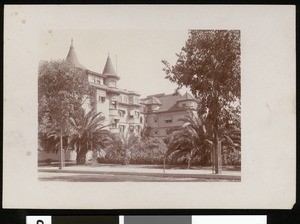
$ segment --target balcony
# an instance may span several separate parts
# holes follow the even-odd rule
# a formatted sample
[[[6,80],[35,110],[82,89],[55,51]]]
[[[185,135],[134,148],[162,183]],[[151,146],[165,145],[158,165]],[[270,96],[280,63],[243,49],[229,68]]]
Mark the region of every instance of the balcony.
[[[140,122],[138,118],[130,118],[128,121],[129,124],[139,124]]]
[[[109,115],[114,118],[119,118],[120,117],[119,112],[119,110],[115,108],[109,108]]]
[[[119,131],[119,128],[115,127],[110,127],[110,132],[115,134],[119,133],[120,129]]]

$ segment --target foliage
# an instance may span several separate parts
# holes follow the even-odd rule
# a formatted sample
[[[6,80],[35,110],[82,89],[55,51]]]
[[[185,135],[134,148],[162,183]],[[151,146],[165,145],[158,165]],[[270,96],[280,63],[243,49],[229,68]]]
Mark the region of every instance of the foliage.
[[[77,154],[76,160],[77,164],[85,164],[86,153],[90,150],[99,150],[105,147],[108,143],[112,136],[110,132],[105,129],[108,125],[104,126],[103,124],[105,117],[100,113],[96,113],[92,110],[86,114],[82,108],[77,117],[72,117],[67,120],[70,126],[70,136],[69,141],[68,148],[76,150]]]
[[[89,100],[90,104],[94,103],[94,97],[95,89],[88,83],[88,79],[87,75],[85,71],[70,64],[64,61],[52,61],[48,62],[43,62],[39,68],[38,79],[38,88],[39,112],[40,118],[47,112],[51,117],[54,122],[61,122],[62,117],[70,116],[74,116],[84,103]]]
[[[38,74],[38,99],[39,105],[38,110],[39,132],[39,145],[41,150],[57,152],[61,145],[65,148],[67,144],[59,144],[59,140],[65,142],[68,134],[68,126],[66,121],[67,117],[71,116],[75,117],[80,114],[81,107],[86,103],[91,107],[93,107],[95,103],[95,90],[88,82],[88,78],[85,71],[70,64],[64,61],[51,61],[49,62],[45,61],[40,64]]]
[[[187,161],[188,167],[189,169],[195,157],[203,163],[198,165],[205,165],[209,163],[208,159],[210,159],[211,150],[211,146],[210,142],[207,138],[207,134],[204,126],[202,120],[195,115],[191,113],[190,115],[185,118],[181,119],[184,123],[184,127],[171,133],[170,137],[168,141],[168,150],[166,154],[167,157],[171,157],[173,163],[177,161],[183,160]]]
[[[117,135],[112,135],[112,137],[109,143],[105,149],[106,155],[106,160],[110,161],[114,161],[116,163],[121,163],[125,165],[127,165],[130,163],[131,151],[134,146],[139,142],[139,137],[133,133],[127,132],[126,134],[124,133],[120,133]]]
[[[60,148],[61,141],[60,137],[59,132],[58,130],[50,130],[47,132],[40,132],[38,133],[39,141],[39,151],[45,151],[49,153],[52,152],[57,153]],[[68,147],[68,137],[67,135],[63,135],[62,138],[62,142],[64,150],[65,149]]]
[[[162,139],[149,137],[145,138],[140,138],[136,135],[132,134],[120,134],[115,136],[109,146],[104,149],[106,154],[105,158],[98,159],[100,163],[105,163],[136,164],[154,164],[161,165],[165,157],[166,148],[166,144],[164,143]]]
[[[191,30],[187,41],[179,54],[177,54],[178,59],[175,65],[171,66],[167,61],[163,61],[165,74],[167,79],[178,84],[178,89],[184,86],[189,87],[194,96],[200,100],[198,115],[203,118],[203,124],[210,139],[214,150],[215,164],[219,168],[220,156],[220,141],[229,133],[232,126],[240,128],[240,32],[236,30]]]
[[[235,129],[235,130],[230,131],[227,136],[223,139],[222,146],[222,161],[224,165],[241,165],[241,132],[239,129]]]
[[[166,149],[167,151],[166,145],[161,138],[147,138],[143,139],[136,144],[135,147],[132,148],[131,153],[131,163],[134,164],[162,164],[165,157]]]
[[[211,165],[212,159],[211,157],[212,153],[212,141],[209,136],[204,125],[203,119],[200,118],[192,114],[183,119],[181,119],[184,123],[183,127],[170,133],[166,141],[168,148],[166,155],[170,160],[171,158],[170,164],[187,164],[187,168],[190,168],[191,165],[195,165],[206,166]],[[240,153],[241,149],[240,130],[236,129],[231,131],[220,140],[222,143],[222,160],[224,165],[240,165],[240,160],[241,158]]]

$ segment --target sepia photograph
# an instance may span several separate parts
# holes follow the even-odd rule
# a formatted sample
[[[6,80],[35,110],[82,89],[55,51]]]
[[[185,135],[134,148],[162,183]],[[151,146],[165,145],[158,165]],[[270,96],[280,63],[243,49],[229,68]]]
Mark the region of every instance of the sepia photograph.
[[[240,52],[240,30],[234,30],[127,31],[63,31],[47,30],[41,36],[41,59],[38,72],[38,165],[39,179],[48,181],[95,182],[108,181],[112,182],[125,181],[241,181],[241,151]]]
[[[3,208],[52,209],[289,209],[294,206],[296,183],[296,105],[295,6],[183,5],[8,5],[4,11],[4,107],[3,156]]]

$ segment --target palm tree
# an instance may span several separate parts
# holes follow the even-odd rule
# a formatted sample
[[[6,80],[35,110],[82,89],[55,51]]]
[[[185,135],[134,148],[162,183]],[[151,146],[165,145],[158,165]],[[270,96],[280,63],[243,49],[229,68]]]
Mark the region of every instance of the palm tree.
[[[214,172],[215,172],[215,168],[214,159],[215,156],[212,149],[214,136],[213,131],[206,129],[206,116],[197,116],[190,112],[190,115],[180,120],[184,122],[183,128],[175,131],[172,133],[167,153],[167,156],[172,156],[173,161],[174,159],[185,158],[188,162],[188,168],[189,168],[193,159],[197,156],[206,157],[204,158],[210,157],[211,164]],[[222,134],[219,134],[219,139],[218,144],[220,144],[220,149],[223,148],[223,151],[229,152],[230,150],[236,152],[241,150],[240,128],[229,127],[224,129]]]
[[[224,135],[223,139],[221,140],[222,142],[222,151],[224,163],[228,164],[229,163],[232,165],[240,165],[241,160],[240,162],[241,142],[241,130],[238,128],[232,129],[234,130],[229,131],[227,135]]]
[[[186,159],[188,164],[187,167],[189,169],[191,165],[193,159],[197,156],[207,156],[211,149],[210,141],[207,137],[207,133],[204,125],[202,119],[198,118],[198,117],[191,113],[190,116],[184,117],[186,118],[180,119],[185,123],[181,129],[176,130],[171,133],[171,139],[169,140],[168,149],[166,155],[167,157],[171,156],[173,161],[182,158]]]
[[[105,118],[101,113],[96,113],[92,110],[85,114],[84,110],[82,109],[78,116],[69,118],[68,121],[71,131],[69,138],[69,148],[75,150],[76,150],[77,154],[76,161],[77,164],[82,164],[86,163],[86,155],[89,150],[94,150],[92,151],[103,149],[111,136],[111,134],[106,128],[110,125],[103,125]]]
[[[115,135],[111,138],[110,142],[106,148],[106,150],[117,153],[116,157],[121,157],[123,166],[124,165],[128,165],[130,162],[130,156],[132,147],[134,147],[139,140],[139,137],[133,133],[128,132],[125,134],[126,133],[121,133],[117,135]]]

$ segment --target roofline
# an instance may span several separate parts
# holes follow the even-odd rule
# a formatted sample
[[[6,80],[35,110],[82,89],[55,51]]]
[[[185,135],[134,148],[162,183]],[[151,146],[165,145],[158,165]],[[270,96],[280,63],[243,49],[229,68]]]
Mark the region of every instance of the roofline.
[[[106,78],[106,76],[100,73],[92,71],[88,69],[87,68],[87,72],[93,75],[99,76],[103,78]]]
[[[141,96],[139,93],[129,90],[121,89],[117,89],[120,91],[118,92],[124,93],[128,95],[132,95]]]
[[[106,76],[106,78],[116,78],[114,79],[120,80],[120,77],[116,75],[106,74],[102,74]]]
[[[178,112],[182,111],[186,112],[188,110],[184,109],[181,109],[183,110],[172,110],[164,111],[160,111],[146,112],[146,114],[152,114],[165,113]],[[192,110],[197,110],[195,109],[189,109]]]

